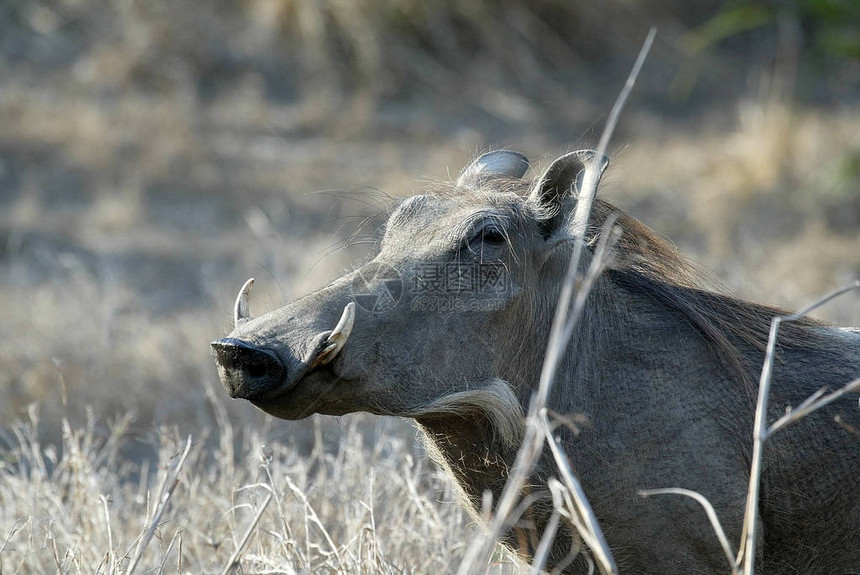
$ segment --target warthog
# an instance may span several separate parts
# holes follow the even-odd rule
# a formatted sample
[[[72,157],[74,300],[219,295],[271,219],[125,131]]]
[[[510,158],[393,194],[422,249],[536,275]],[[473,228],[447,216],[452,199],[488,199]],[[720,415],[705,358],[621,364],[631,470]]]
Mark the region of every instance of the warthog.
[[[232,397],[246,399],[273,416],[295,421],[315,413],[339,415],[357,411],[414,418],[439,462],[458,483],[472,512],[478,514],[487,490],[497,502],[524,431],[523,413],[536,389],[554,311],[572,249],[571,221],[584,164],[594,153],[580,150],[560,157],[533,183],[522,179],[529,166],[526,157],[508,150],[479,156],[456,181],[400,202],[387,221],[377,257],[319,290],[255,319],[248,315],[249,282],[236,300],[234,332],[212,344],[221,380]],[[580,430],[560,428],[561,439],[623,573],[728,573],[727,561],[700,507],[684,497],[643,499],[637,489],[675,486],[698,491],[711,501],[735,545],[740,536],[749,475],[756,388],[770,321],[779,310],[703,290],[677,251],[636,220],[599,199],[595,202],[582,266],[589,264],[598,229],[614,213],[622,231],[609,266],[595,283],[560,366],[548,405],[557,413],[576,415]],[[856,395],[841,399],[774,436],[766,446],[761,495],[758,568],[765,573],[860,573],[860,414]],[[821,387],[835,388],[860,375],[860,332],[807,321],[783,325],[771,393],[771,421]],[[555,473],[554,460],[545,453],[523,491],[534,503],[505,541],[529,558],[553,508],[546,482]],[[577,574],[587,569],[583,556],[571,560],[572,528],[563,526],[547,562]]]

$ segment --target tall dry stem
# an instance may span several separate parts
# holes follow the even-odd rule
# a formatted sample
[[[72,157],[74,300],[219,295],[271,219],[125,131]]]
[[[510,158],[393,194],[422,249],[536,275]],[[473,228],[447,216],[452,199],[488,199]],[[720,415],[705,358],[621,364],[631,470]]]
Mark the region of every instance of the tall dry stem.
[[[838,397],[857,387],[858,381],[850,383],[840,390],[828,396],[820,397],[821,393],[816,394],[769,427],[767,423],[767,410],[779,327],[782,322],[797,321],[814,310],[837,297],[860,287],[860,279],[849,285],[836,290],[824,296],[797,313],[773,318],[771,325],[765,358],[761,373],[753,436],[753,450],[750,477],[741,545],[738,555],[738,561],[742,561],[744,575],[754,575],[756,538],[763,454],[765,443],[772,433],[794,421],[826,405]]]
[[[189,435],[184,449],[171,473],[169,469],[165,474],[160,491],[159,504],[155,512],[148,528],[138,546],[134,557],[131,562],[127,571],[127,575],[132,575],[138,563],[142,557],[150,541],[158,527],[161,518],[179,481],[179,478],[191,448],[192,444],[192,437]]]
[[[221,575],[228,575],[234,571],[239,566],[239,559],[266,509],[273,498],[274,491],[266,486],[269,491],[268,495],[261,505],[236,547],[234,551],[221,572]]]
[[[477,565],[485,564],[498,538],[511,527],[523,485],[542,454],[545,440],[549,438],[544,425],[546,404],[556,373],[593,283],[605,267],[617,236],[612,227],[614,220],[610,219],[604,227],[593,259],[584,277],[580,269],[580,263],[585,244],[585,237],[600,173],[600,166],[620,113],[651,47],[656,31],[653,27],[647,37],[624,87],[616,100],[603,131],[596,154],[586,166],[583,184],[578,196],[573,221],[574,248],[557,305],[537,392],[532,399],[526,421],[526,429],[522,443],[487,530],[473,540],[458,573],[465,575],[475,571]],[[583,539],[589,542],[602,572],[606,574],[617,574],[617,567],[585,495],[579,490],[570,494],[577,500],[575,525],[582,526]],[[545,533],[537,548],[532,569],[540,570],[548,557],[552,534]],[[564,477],[575,477],[566,459],[554,458]],[[552,521],[545,528],[554,532],[558,522],[558,512],[554,512]]]

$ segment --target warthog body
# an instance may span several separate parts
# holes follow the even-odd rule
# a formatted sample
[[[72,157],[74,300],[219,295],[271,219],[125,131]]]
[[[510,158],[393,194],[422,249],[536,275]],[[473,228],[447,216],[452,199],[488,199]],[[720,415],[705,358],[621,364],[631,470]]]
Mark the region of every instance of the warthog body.
[[[485,490],[497,501],[516,453],[525,411],[536,388],[553,315],[573,245],[570,228],[585,151],[560,157],[533,183],[521,179],[529,163],[514,152],[494,152],[477,159],[456,182],[404,201],[390,214],[377,258],[318,291],[257,318],[247,318],[247,288],[236,302],[236,328],[227,338],[213,343],[222,381],[232,397],[243,398],[276,417],[295,420],[317,413],[339,415],[357,411],[414,418],[440,462],[460,485],[473,512],[479,509]],[[729,573],[727,562],[702,511],[694,501],[679,497],[643,499],[637,489],[679,487],[698,491],[712,502],[735,547],[740,536],[750,467],[755,389],[770,321],[778,310],[698,289],[689,268],[674,250],[639,222],[620,213],[622,233],[609,268],[597,279],[558,372],[549,402],[552,411],[578,417],[580,432],[559,428],[563,443],[623,573]],[[841,399],[774,436],[766,446],[760,509],[759,569],[766,573],[860,573],[860,435],[860,414],[856,394]],[[807,322],[783,325],[773,381],[770,422],[823,386],[837,388],[860,375],[860,333]],[[522,522],[505,540],[527,558],[534,550],[552,509],[546,481],[555,474],[553,459],[545,453],[524,490],[535,500]],[[567,564],[566,573],[586,572],[583,557],[568,562],[572,537],[564,526],[551,551],[549,565]],[[616,208],[597,200],[587,238],[591,239]],[[589,248],[581,265],[587,266],[593,254]]]

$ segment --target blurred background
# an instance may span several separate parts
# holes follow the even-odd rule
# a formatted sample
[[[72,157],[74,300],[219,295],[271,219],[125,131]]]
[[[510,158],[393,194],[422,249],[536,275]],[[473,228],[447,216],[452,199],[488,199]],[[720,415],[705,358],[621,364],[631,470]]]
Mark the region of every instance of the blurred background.
[[[9,425],[37,401],[43,434],[58,434],[62,417],[82,422],[88,405],[98,422],[132,411],[138,430],[165,423],[189,433],[215,425],[207,387],[224,400],[207,344],[230,330],[232,301],[246,277],[258,278],[251,309],[260,314],[327,282],[356,261],[368,257],[389,196],[409,196],[430,180],[454,176],[481,150],[503,147],[524,151],[539,167],[568,150],[593,145],[650,26],[659,33],[611,144],[612,164],[602,194],[660,232],[738,296],[795,307],[860,275],[860,3],[849,0],[786,0],[778,2],[695,0],[522,1],[518,0],[210,0],[6,0],[0,4],[0,425]],[[860,326],[860,299],[854,295],[829,306],[819,314],[829,321]],[[242,402],[228,402],[229,418],[238,426],[260,426],[268,418]],[[310,432],[309,422],[268,422],[296,442]]]

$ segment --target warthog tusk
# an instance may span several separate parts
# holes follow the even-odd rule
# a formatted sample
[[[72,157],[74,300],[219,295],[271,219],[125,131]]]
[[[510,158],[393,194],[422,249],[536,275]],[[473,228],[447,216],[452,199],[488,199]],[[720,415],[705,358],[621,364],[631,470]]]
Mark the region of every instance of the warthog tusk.
[[[251,319],[249,305],[249,297],[254,282],[254,278],[250,278],[245,283],[240,290],[234,305],[234,328],[238,328],[239,323]]]
[[[325,365],[333,360],[341,350],[350,336],[354,324],[355,314],[355,302],[350,302],[345,307],[342,315],[338,323],[326,340],[325,346],[315,359],[313,363],[313,367],[321,365]]]

